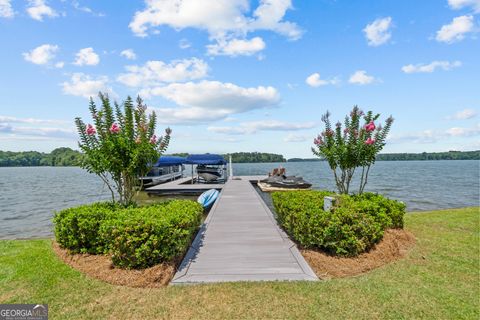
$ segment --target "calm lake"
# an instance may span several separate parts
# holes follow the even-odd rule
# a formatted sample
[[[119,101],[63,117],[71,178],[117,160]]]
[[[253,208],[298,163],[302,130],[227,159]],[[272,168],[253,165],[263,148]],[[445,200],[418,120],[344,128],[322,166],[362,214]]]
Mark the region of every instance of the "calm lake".
[[[110,194],[97,177],[75,167],[22,167],[20,168],[0,168],[0,239],[52,237],[52,219],[54,211],[73,206],[108,199]],[[407,211],[417,211],[472,206],[478,206],[480,195],[480,161],[389,161],[377,162],[371,170],[366,191],[379,192],[389,197],[403,201],[407,204]],[[299,162],[295,163],[233,164],[234,175],[254,175],[265,174],[280,165],[287,169],[287,174],[302,176],[313,185],[315,189],[335,189],[333,178],[326,162]],[[187,165],[187,175],[189,170]]]

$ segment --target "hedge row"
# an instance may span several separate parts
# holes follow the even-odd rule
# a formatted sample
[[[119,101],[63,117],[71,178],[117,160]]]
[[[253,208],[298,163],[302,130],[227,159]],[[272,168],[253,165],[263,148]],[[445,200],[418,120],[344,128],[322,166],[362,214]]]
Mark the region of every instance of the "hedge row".
[[[183,200],[175,200],[169,202],[142,207],[130,207],[124,208],[108,203],[97,203],[63,210],[55,214],[54,221],[56,239],[60,246],[74,253],[110,254],[114,265],[125,268],[146,268],[164,261],[169,261],[179,256],[183,255],[200,224],[203,210],[200,204],[193,201]]]
[[[369,249],[383,237],[384,230],[391,228],[402,228],[405,211],[405,205],[400,202],[386,198],[380,195],[371,193],[365,193],[361,195],[339,195],[326,191],[309,191],[285,191],[272,193],[272,198],[279,222],[292,237],[305,248],[318,248],[337,255],[348,256],[355,256]],[[336,200],[335,204],[330,212],[324,212],[323,207],[324,196],[334,196]]]

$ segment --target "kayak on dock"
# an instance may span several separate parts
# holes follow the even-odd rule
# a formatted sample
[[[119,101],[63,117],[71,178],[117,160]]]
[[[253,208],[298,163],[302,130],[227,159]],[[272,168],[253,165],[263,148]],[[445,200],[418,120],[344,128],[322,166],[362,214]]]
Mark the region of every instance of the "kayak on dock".
[[[219,195],[220,194],[218,190],[214,189],[210,189],[202,193],[199,197],[197,201],[199,203],[205,208],[207,208],[211,206],[215,202]]]

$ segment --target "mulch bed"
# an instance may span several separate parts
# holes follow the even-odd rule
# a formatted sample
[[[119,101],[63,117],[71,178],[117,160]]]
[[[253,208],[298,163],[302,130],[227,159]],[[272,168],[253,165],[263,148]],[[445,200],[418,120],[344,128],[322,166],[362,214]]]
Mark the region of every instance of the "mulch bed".
[[[112,263],[109,256],[105,255],[77,254],[71,254],[67,250],[62,248],[53,240],[52,247],[59,258],[67,264],[85,274],[89,276],[106,282],[115,285],[134,287],[155,288],[166,286],[170,282],[176,271],[176,262],[159,264],[149,268],[140,270],[132,270],[116,268]]]
[[[300,250],[303,256],[319,278],[324,279],[338,278],[358,275],[379,267],[401,258],[415,245],[415,237],[410,232],[400,229],[391,229],[385,231],[383,239],[368,252],[352,258],[336,257],[320,251],[304,249]]]
[[[300,250],[303,256],[320,279],[327,279],[354,276],[364,273],[399,259],[404,256],[415,243],[415,238],[410,232],[399,229],[386,230],[382,241],[368,252],[352,258],[335,257],[320,251],[304,249]],[[132,270],[116,268],[112,263],[108,255],[72,254],[62,248],[56,242],[52,240],[52,248],[59,258],[73,268],[89,276],[111,284],[132,287],[155,288],[166,286],[175,275],[177,262],[163,263],[143,270]]]

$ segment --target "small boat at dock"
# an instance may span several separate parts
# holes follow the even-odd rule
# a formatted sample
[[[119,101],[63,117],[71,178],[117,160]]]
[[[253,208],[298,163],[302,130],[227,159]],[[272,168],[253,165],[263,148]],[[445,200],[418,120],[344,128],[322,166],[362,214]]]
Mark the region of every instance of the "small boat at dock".
[[[311,188],[312,184],[304,180],[303,177],[291,176],[285,176],[286,172],[285,168],[276,168],[269,175],[266,179],[260,180],[257,184],[261,190],[266,192],[286,190],[300,190],[307,189]]]
[[[139,178],[141,184],[144,188],[153,186],[170,181],[183,177],[183,172],[184,168],[185,158],[172,156],[162,156],[153,166],[146,176]]]

